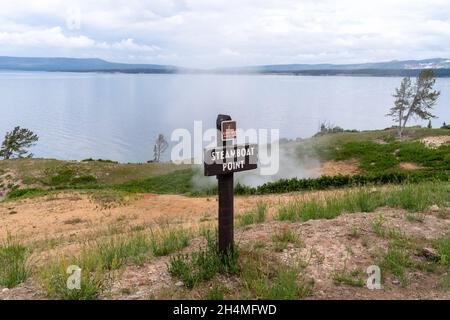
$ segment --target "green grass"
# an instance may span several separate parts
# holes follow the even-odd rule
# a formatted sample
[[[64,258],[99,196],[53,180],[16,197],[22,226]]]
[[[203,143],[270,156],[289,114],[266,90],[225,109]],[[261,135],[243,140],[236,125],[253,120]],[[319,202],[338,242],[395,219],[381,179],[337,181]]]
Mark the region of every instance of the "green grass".
[[[313,282],[305,278],[302,272],[303,268],[299,266],[287,266],[281,263],[272,255],[266,255],[257,250],[243,252],[236,247],[232,255],[223,256],[218,252],[216,239],[207,234],[207,246],[190,254],[173,256],[168,265],[169,272],[174,278],[182,281],[184,286],[190,290],[198,288],[203,283],[210,284],[210,289],[202,295],[205,299],[216,300],[223,300],[226,294],[239,299],[259,299],[294,300],[303,298],[312,294]],[[234,281],[239,287],[238,291],[227,289],[221,282],[218,274],[222,274],[233,277]],[[296,237],[283,235],[279,238],[283,241],[294,241]]]
[[[266,219],[266,215],[268,207],[267,203],[263,201],[258,201],[255,210],[248,212],[245,213],[241,215],[237,216],[237,226],[240,227],[258,223],[263,223]]]
[[[386,219],[383,215],[379,215],[373,219],[372,224],[372,229],[377,236],[384,238],[386,234],[386,229],[385,225],[386,223]]]
[[[151,231],[150,242],[150,247],[152,252],[154,256],[164,256],[169,254],[180,250],[188,246],[192,234],[187,230],[175,228],[166,227],[157,232],[155,231]]]
[[[416,183],[431,181],[450,181],[450,172],[447,170],[421,170],[410,172],[405,172],[398,170],[394,170],[391,172],[385,172],[373,174],[344,175],[330,176],[322,176],[318,178],[310,178],[300,179],[296,178],[288,179],[283,179],[273,182],[269,182],[254,188],[239,185],[235,190],[235,194],[246,195],[269,194],[294,192],[306,190],[323,190],[335,188],[352,187],[358,187],[368,185],[374,185]]]
[[[366,188],[360,188],[353,190],[349,190],[339,195],[327,196],[321,200],[316,198],[303,201],[297,200],[291,202],[281,207],[278,212],[276,219],[293,221],[300,220],[306,221],[312,219],[332,219],[345,212],[370,212],[380,207],[386,206],[406,209],[412,212],[421,212],[425,210],[430,206],[434,204],[445,207],[450,205],[450,183],[442,182],[428,182],[419,184],[408,184],[390,188],[388,190],[376,191],[373,192]]]
[[[92,244],[86,245],[78,257],[64,258],[54,261],[40,269],[39,276],[40,283],[50,298],[77,300],[87,300],[96,299],[103,293],[109,289],[114,275],[114,270],[120,269],[129,263],[140,265],[151,258],[147,255],[152,252],[154,256],[165,255],[179,250],[188,245],[191,234],[185,230],[179,229],[165,228],[158,232],[152,232],[149,234],[143,231],[136,232],[122,236],[115,236],[106,240],[99,240]],[[80,267],[82,271],[81,286],[81,290],[75,289],[71,290],[67,288],[67,280],[69,276],[66,269],[70,265],[75,265]]]
[[[205,296],[205,300],[224,300],[224,295],[230,291],[225,287],[221,285],[214,284],[212,288],[209,290]]]
[[[383,275],[385,279],[385,274],[390,273],[396,278],[402,287],[406,287],[409,283],[408,272],[415,269],[440,275],[440,280],[441,284],[444,289],[448,288],[449,281],[448,274],[450,270],[449,256],[450,254],[450,238],[448,235],[432,241],[421,238],[409,237],[401,230],[388,226],[385,218],[380,215],[374,219],[372,226],[375,233],[379,236],[388,240],[388,249],[380,252],[378,265],[380,265]],[[410,258],[413,256],[422,256],[421,252],[425,246],[430,246],[431,244],[436,250],[439,259],[418,260]]]
[[[406,249],[411,249],[414,245],[413,240],[409,237],[401,230],[397,228],[388,226],[386,224],[386,220],[383,215],[378,215],[380,216],[375,217],[372,223],[372,228],[375,234],[380,237],[390,240],[390,244],[397,248]]]
[[[61,259],[40,269],[39,276],[40,285],[46,293],[48,297],[52,299],[73,300],[97,300],[101,294],[110,288],[112,278],[100,267],[91,270],[82,266],[80,284],[80,289],[69,289],[67,285],[68,279],[70,275],[67,268],[71,265],[76,265],[77,261],[70,261],[65,259]]]
[[[103,270],[112,270],[117,269],[123,266],[128,262],[136,262],[141,263],[144,257],[144,255],[150,251],[150,244],[145,234],[143,233],[138,233],[123,237],[114,237],[104,241],[99,241],[94,245],[86,247],[83,251],[75,264],[90,271],[93,271],[99,268]]]
[[[282,264],[271,256],[266,255],[256,252],[248,252],[242,256],[240,263],[240,271],[239,278],[244,289],[240,298],[253,299],[295,300],[304,298],[312,294],[313,286],[313,282],[305,278],[302,273],[302,268],[298,266],[287,266]]]
[[[205,248],[187,255],[181,254],[171,257],[168,267],[168,271],[172,276],[180,279],[186,288],[193,288],[200,283],[211,279],[218,274],[235,274],[239,271],[238,266],[239,248],[235,247],[234,252],[224,256],[218,250],[217,240],[208,234],[207,239],[207,244]]]
[[[10,288],[14,287],[19,284],[25,281],[29,277],[30,271],[27,265],[28,249],[22,245],[9,235],[6,240],[0,245],[0,285]]]
[[[302,284],[298,284],[299,272],[296,268],[283,268],[278,271],[272,284],[267,286],[262,295],[262,299],[277,300],[294,300],[303,298],[311,294],[311,289],[309,285]]]
[[[153,176],[161,175],[178,170],[183,169],[190,168],[190,165],[177,165],[169,163],[118,163],[107,160],[77,161],[66,161],[50,159],[24,158],[0,161],[0,170],[6,170],[15,172],[20,180],[25,180],[30,183],[46,185],[51,184],[51,179],[57,179],[53,182],[59,182],[62,180],[70,181],[70,177],[92,176],[96,178],[99,185],[113,185],[120,184],[134,180],[149,178]]]
[[[114,186],[114,189],[128,192],[151,193],[173,193],[177,194],[188,193],[193,191],[192,179],[195,172],[189,168],[184,170],[179,170],[162,175],[156,176],[143,180],[137,180],[117,185]]]
[[[449,130],[420,128],[406,128],[404,135],[405,140],[399,142],[396,138],[397,132],[395,129],[384,130],[366,131],[354,133],[340,133],[316,137],[300,143],[293,143],[291,147],[295,147],[300,159],[304,155],[318,155],[321,160],[344,160],[352,158],[356,158],[360,160],[361,169],[369,173],[390,171],[399,169],[398,164],[402,161],[411,161],[426,167],[438,169],[444,169],[449,167],[449,155],[448,151],[450,146],[445,146],[439,149],[427,149],[416,140],[429,136],[450,135]]]
[[[367,141],[361,142],[354,141],[344,143],[334,150],[332,157],[335,160],[347,160],[353,158],[358,158],[360,168],[366,173],[375,173],[390,172],[400,170],[399,164],[402,162],[413,162],[423,167],[435,170],[447,170],[450,166],[450,145],[444,145],[434,149],[426,147],[423,143],[416,141],[394,141],[384,144],[371,141]]]
[[[274,242],[275,246],[275,250],[276,252],[280,252],[286,249],[290,243],[296,246],[302,245],[298,235],[295,232],[288,228],[283,228],[275,233],[272,237],[272,241]]]
[[[10,200],[14,200],[30,198],[32,197],[44,195],[48,193],[46,190],[38,188],[26,188],[24,189],[19,189],[12,191],[7,194],[7,199]]]
[[[361,275],[363,274],[358,270],[351,272],[344,270],[334,272],[333,279],[336,284],[344,284],[355,287],[364,287],[365,283],[364,279],[362,279]]]
[[[383,259],[381,266],[381,271],[388,271],[392,273],[399,281],[402,287],[406,287],[408,283],[407,270],[414,266],[409,256],[408,252],[399,248],[394,247],[390,247],[384,254]]]
[[[434,242],[434,246],[440,256],[439,263],[444,266],[450,267],[450,234],[439,239]]]

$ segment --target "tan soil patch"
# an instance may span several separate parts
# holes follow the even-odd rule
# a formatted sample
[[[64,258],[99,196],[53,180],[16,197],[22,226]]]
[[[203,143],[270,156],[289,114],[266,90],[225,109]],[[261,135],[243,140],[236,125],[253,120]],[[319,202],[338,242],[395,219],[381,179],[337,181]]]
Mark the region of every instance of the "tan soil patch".
[[[0,239],[5,238],[8,233],[17,237],[26,243],[32,243],[56,240],[63,246],[66,241],[74,242],[77,238],[81,243],[85,237],[94,236],[98,233],[112,227],[122,226],[149,225],[174,224],[186,227],[199,227],[199,221],[212,222],[217,218],[217,197],[207,197],[197,198],[178,195],[145,195],[135,200],[131,200],[129,204],[106,209],[101,209],[87,194],[67,193],[62,193],[53,195],[19,201],[0,203]],[[288,199],[289,195],[279,196],[243,197],[235,197],[235,214],[237,215],[253,209],[259,200],[267,201],[272,206]]]
[[[401,169],[408,170],[416,170],[423,169],[423,167],[413,162],[401,162],[399,165]]]
[[[320,169],[320,174],[323,175],[331,176],[344,175],[354,175],[358,173],[359,172],[358,163],[359,165],[358,160],[354,159],[350,160],[340,161],[328,161],[323,163]]]
[[[450,136],[435,136],[431,137],[427,137],[420,140],[423,143],[428,147],[431,148],[437,148],[449,142],[450,142]]]
[[[180,195],[168,195],[146,194],[134,200],[132,199],[127,204],[111,208],[103,209],[86,194],[64,192],[47,196],[16,201],[9,201],[0,203],[0,239],[4,238],[8,233],[17,236],[26,243],[32,243],[56,239],[60,242],[68,239],[73,242],[74,238],[82,238],[89,235],[93,235],[112,226],[123,225],[127,226],[161,224],[167,223],[188,227],[198,227],[201,221],[214,221],[217,217],[217,197],[188,197]],[[303,192],[279,195],[245,196],[235,197],[235,212],[236,216],[254,209],[258,201],[264,201],[268,203],[270,214],[275,212],[277,206],[284,202],[300,197],[306,198],[330,194],[341,193],[337,190],[331,191]],[[69,223],[74,220],[77,223]]]
[[[385,140],[381,139],[375,139],[372,141],[378,144],[384,144],[382,145],[387,144],[388,144]]]

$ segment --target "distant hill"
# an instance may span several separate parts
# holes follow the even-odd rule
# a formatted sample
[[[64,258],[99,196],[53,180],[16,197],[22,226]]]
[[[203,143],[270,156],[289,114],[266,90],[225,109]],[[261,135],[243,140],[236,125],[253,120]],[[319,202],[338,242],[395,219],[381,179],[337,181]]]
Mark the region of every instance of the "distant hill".
[[[208,73],[231,74],[279,74],[302,75],[315,75],[319,76],[328,75],[373,76],[416,76],[422,69],[433,68],[437,77],[450,77],[450,59],[439,58],[420,60],[411,60],[368,63],[352,64],[290,64],[270,65],[252,66],[229,68],[212,69],[206,70],[183,68],[169,65],[147,64],[137,64],[115,63],[106,61],[101,59],[55,58],[13,57],[0,56],[0,70],[19,71],[80,72],[109,72],[132,73]]]
[[[413,76],[419,73],[423,69],[433,68],[436,76],[450,76],[450,59],[440,58],[434,58],[434,59],[394,61],[370,63],[350,64],[291,64],[267,65],[247,67],[214,69],[214,71],[220,73],[252,73],[275,74],[288,74],[311,75],[347,75],[390,76]]]
[[[33,71],[49,71],[72,72],[112,72],[135,73],[174,73],[182,70],[183,69],[173,66],[150,64],[136,64],[114,63],[99,59],[58,58],[45,58],[23,57],[6,57],[2,56],[0,59],[0,70]]]

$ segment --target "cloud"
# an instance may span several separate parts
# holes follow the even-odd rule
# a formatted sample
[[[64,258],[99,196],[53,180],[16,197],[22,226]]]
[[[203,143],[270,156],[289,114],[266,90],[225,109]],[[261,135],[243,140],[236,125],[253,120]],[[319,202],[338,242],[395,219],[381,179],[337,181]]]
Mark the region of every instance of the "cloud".
[[[153,53],[160,50],[158,46],[141,44],[136,43],[134,39],[130,38],[121,40],[116,42],[98,42],[92,39],[82,35],[74,35],[76,36],[65,35],[60,27],[56,27],[47,29],[31,30],[20,32],[0,32],[0,46],[3,48],[7,47],[12,48],[17,48],[31,50],[38,48],[56,49],[73,50],[78,53],[81,49],[85,52],[89,50],[96,54],[98,50],[126,52],[131,55],[136,54]]]
[[[21,55],[37,54],[44,55],[97,56],[115,61],[165,63],[206,67],[234,65],[284,63],[318,63],[325,62],[344,63],[443,56],[449,56],[450,48],[450,2],[443,0],[430,0],[425,2],[417,0],[381,0],[374,2],[351,0],[330,1],[260,0],[127,0],[98,1],[76,0],[67,5],[67,1],[57,0],[26,1],[18,0],[12,2],[0,1],[0,55],[5,53]]]
[[[26,48],[27,47],[41,46],[54,47],[77,48],[88,48],[95,45],[95,41],[85,36],[64,36],[60,27],[54,27],[54,28],[39,30],[32,30],[21,32],[0,32],[0,45],[5,47],[10,46],[16,47],[18,46]]]
[[[111,50],[118,50],[134,52],[152,52],[160,50],[161,49],[157,46],[151,45],[143,45],[135,43],[134,39],[128,38],[130,39],[126,39],[119,41],[121,42],[108,43],[104,42],[97,44],[95,44],[95,46],[102,49]]]

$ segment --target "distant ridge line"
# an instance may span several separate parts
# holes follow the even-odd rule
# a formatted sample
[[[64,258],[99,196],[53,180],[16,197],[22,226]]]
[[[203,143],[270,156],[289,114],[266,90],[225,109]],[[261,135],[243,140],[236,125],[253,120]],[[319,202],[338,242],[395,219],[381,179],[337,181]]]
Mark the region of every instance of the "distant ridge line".
[[[60,72],[95,72],[118,73],[182,73],[205,74],[268,74],[318,76],[334,76],[338,75],[357,76],[416,76],[422,69],[433,69],[436,77],[450,77],[450,58],[437,58],[418,60],[409,60],[351,64],[284,64],[205,69],[186,68],[172,65],[116,63],[97,58],[76,58],[54,57],[20,57],[0,56],[0,71],[37,71]]]

